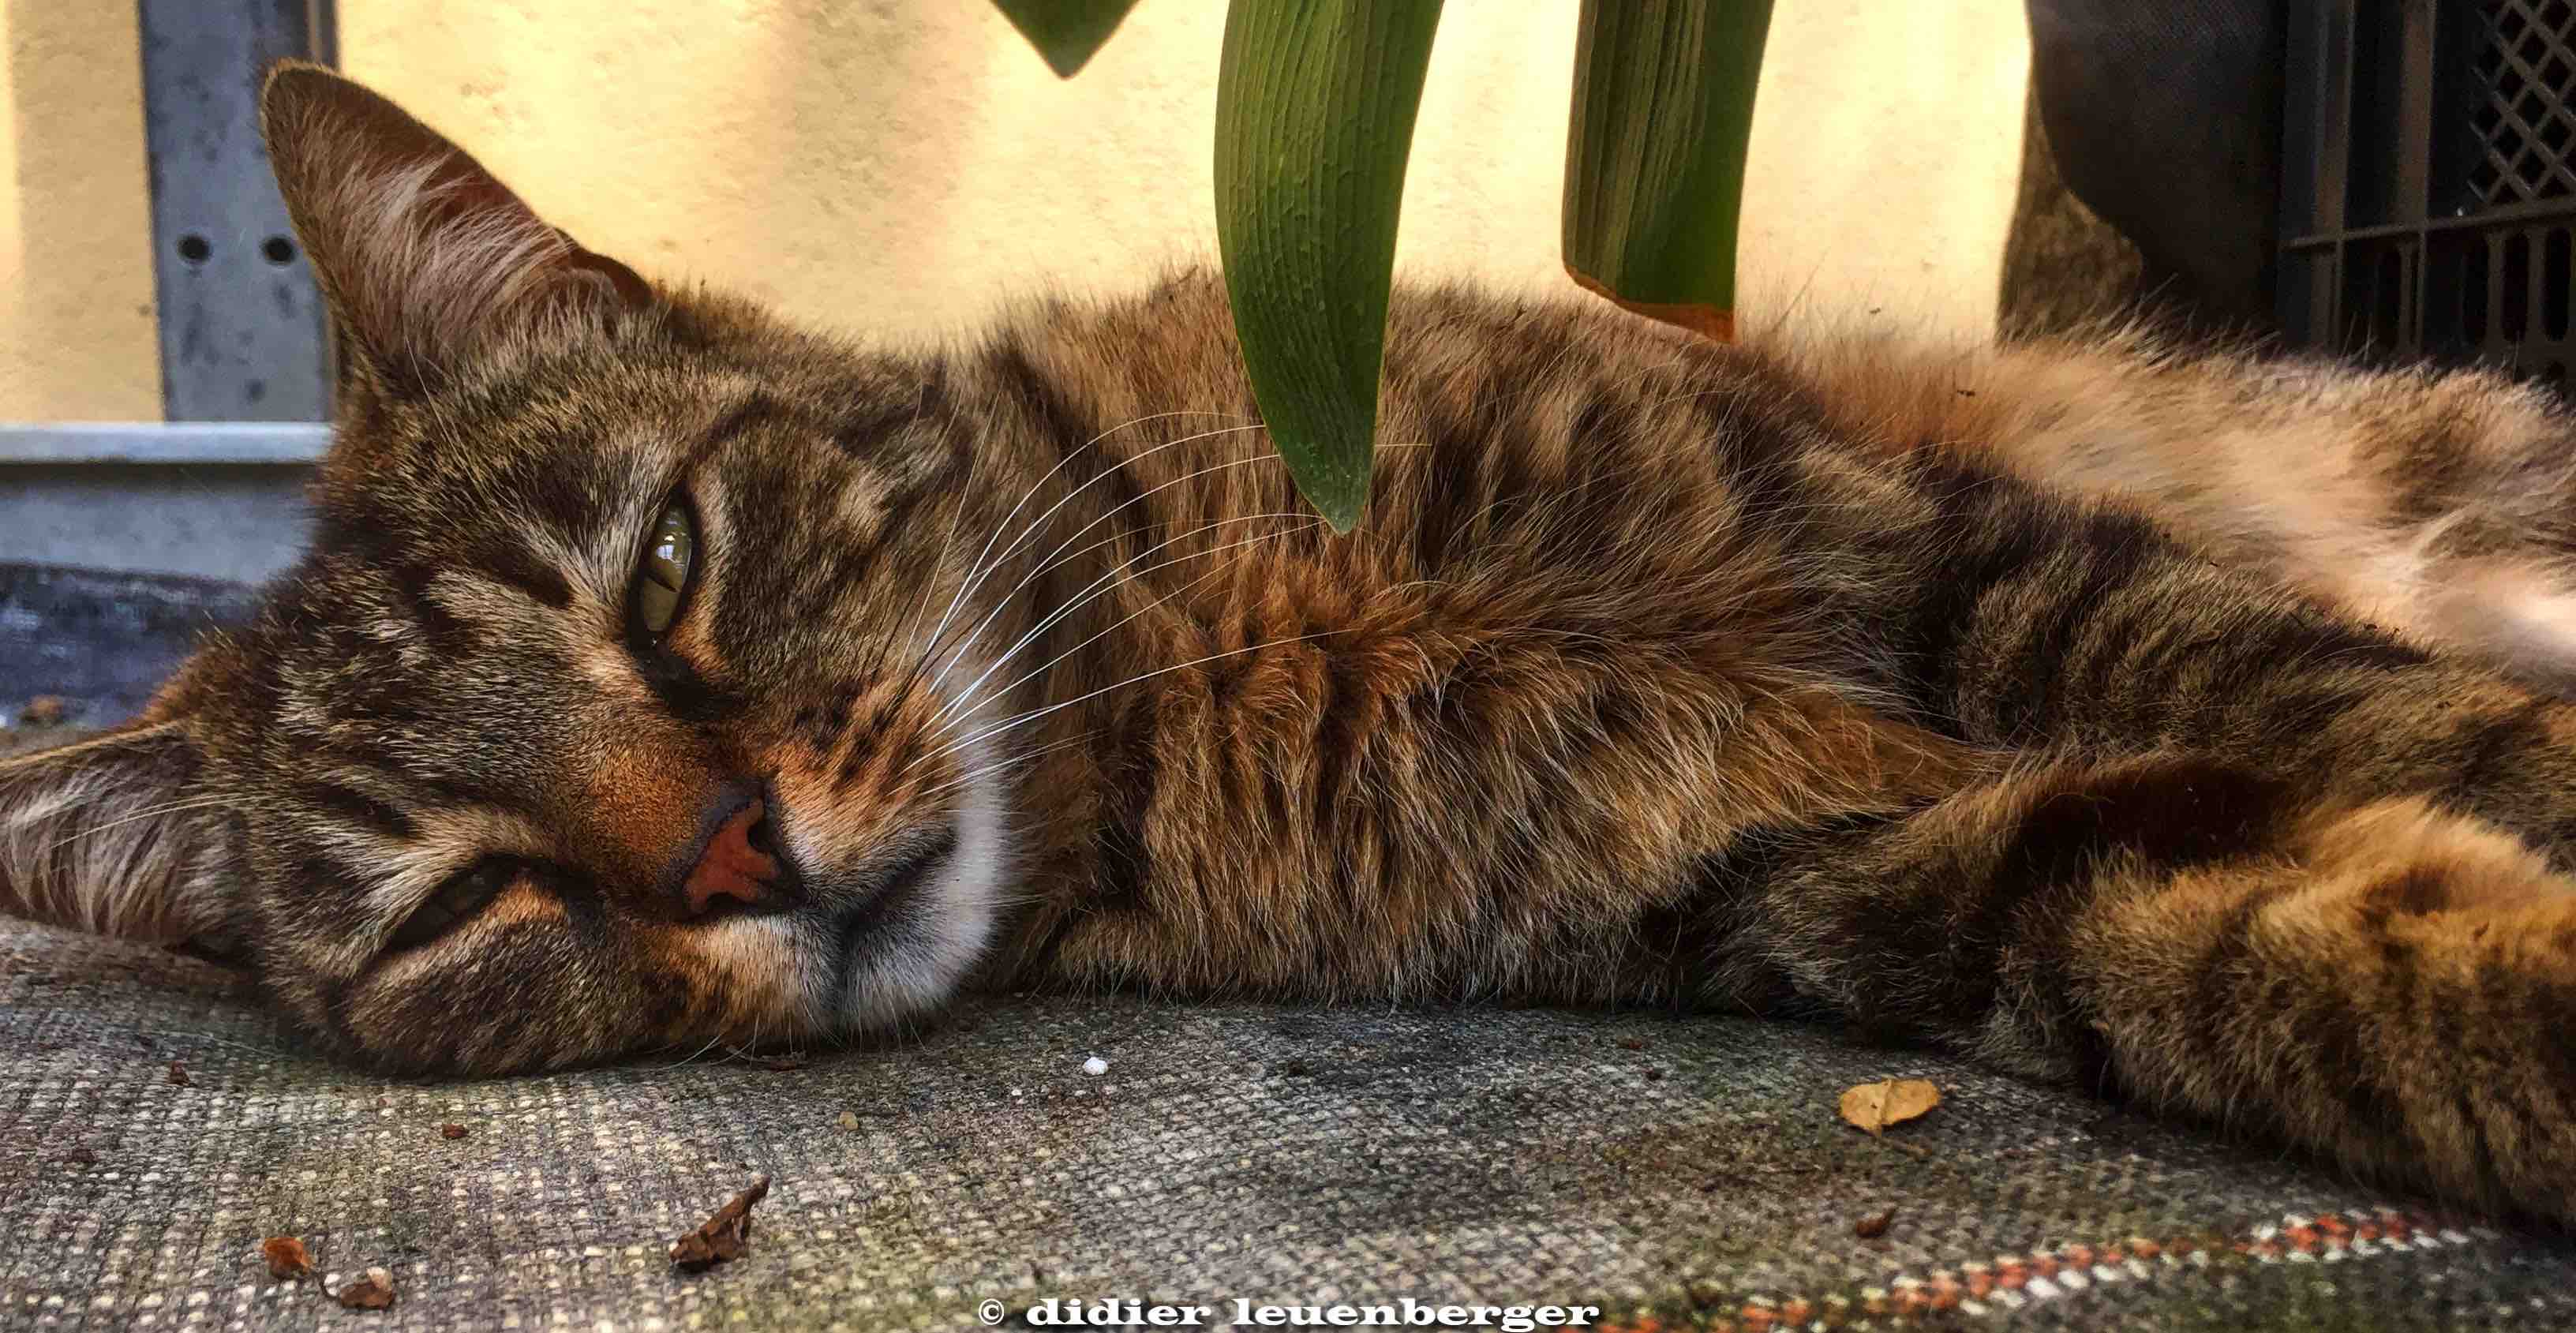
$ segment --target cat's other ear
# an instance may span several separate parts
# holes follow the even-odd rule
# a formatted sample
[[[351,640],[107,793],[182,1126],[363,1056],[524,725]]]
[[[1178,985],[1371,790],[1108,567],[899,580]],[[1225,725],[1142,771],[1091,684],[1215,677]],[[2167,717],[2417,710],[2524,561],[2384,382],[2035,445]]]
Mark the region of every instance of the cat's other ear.
[[[215,863],[216,827],[223,811],[194,785],[201,766],[198,748],[181,722],[173,721],[102,734],[63,747],[0,759],[0,912],[107,935],[163,942],[203,942],[221,948],[229,933]]]
[[[270,69],[260,100],[263,134],[282,195],[355,364],[348,367],[361,381],[397,394],[425,392],[491,346],[568,322],[599,322],[653,303],[653,288],[624,264],[583,248],[541,218],[472,157],[386,99],[323,67],[287,60]]]

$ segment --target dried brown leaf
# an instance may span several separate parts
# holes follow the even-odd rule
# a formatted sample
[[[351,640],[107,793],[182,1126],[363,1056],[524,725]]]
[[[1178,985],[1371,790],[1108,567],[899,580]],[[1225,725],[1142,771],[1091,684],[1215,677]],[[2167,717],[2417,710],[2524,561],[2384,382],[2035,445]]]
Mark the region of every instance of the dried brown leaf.
[[[469,1131],[465,1125],[451,1122],[443,1124],[440,1128],[440,1133],[443,1138],[449,1140],[458,1140],[466,1137]]]
[[[1920,1117],[1940,1103],[1938,1088],[1925,1080],[1890,1080],[1852,1086],[1841,1095],[1839,1106],[1841,1117],[1875,1136],[1887,1127]]]
[[[1854,1225],[1854,1233],[1861,1238],[1868,1239],[1880,1237],[1890,1228],[1896,1211],[1893,1206],[1877,1213],[1859,1218]]]
[[[311,1276],[312,1268],[308,1251],[298,1237],[280,1235],[269,1237],[262,1242],[261,1253],[272,1276],[282,1280],[288,1280]]]
[[[390,1307],[396,1300],[392,1274],[383,1267],[371,1267],[359,1276],[344,1283],[333,1296],[344,1307],[355,1309],[382,1310]]]
[[[698,1228],[677,1238],[670,1248],[671,1263],[685,1271],[696,1272],[740,1256],[747,1250],[752,1208],[766,1196],[771,1178],[764,1175],[730,1200]]]
[[[191,1080],[182,1061],[173,1058],[168,1064],[167,1081],[172,1085],[182,1087],[191,1086]]]

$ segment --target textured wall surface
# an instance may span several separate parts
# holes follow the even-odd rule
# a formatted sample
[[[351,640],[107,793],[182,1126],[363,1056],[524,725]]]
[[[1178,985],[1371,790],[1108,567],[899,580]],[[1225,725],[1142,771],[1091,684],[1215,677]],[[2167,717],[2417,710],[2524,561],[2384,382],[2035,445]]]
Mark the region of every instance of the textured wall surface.
[[[128,0],[0,0],[0,40],[7,60],[0,67],[0,419],[156,419],[160,402],[135,6]]]
[[[1166,264],[1214,254],[1209,157],[1222,5],[1212,0],[1146,0],[1079,79],[1059,83],[990,6],[970,0],[504,0],[339,0],[343,64],[470,146],[561,226],[648,271],[748,289],[817,322],[905,337],[959,331],[1014,292],[1118,288]],[[1900,6],[1857,0],[1789,0],[1778,7],[1757,122],[1747,208],[1744,316],[1886,321],[1975,336],[1988,329],[2018,162],[2027,53],[2019,4],[2003,0]],[[157,407],[133,10],[124,0],[5,0],[9,57],[0,75],[12,204],[0,231],[0,419],[151,417]],[[1435,52],[1406,203],[1400,261],[1406,271],[1552,285],[1576,0],[1451,0]]]

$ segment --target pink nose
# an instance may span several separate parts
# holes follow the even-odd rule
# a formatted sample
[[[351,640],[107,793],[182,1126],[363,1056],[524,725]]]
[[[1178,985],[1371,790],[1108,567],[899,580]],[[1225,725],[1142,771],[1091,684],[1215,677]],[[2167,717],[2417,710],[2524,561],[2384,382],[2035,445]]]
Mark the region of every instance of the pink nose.
[[[731,897],[747,905],[759,905],[777,890],[782,871],[777,858],[754,842],[753,831],[760,827],[765,816],[764,803],[755,799],[729,817],[709,840],[683,884],[683,895],[689,915],[702,915],[718,896]]]

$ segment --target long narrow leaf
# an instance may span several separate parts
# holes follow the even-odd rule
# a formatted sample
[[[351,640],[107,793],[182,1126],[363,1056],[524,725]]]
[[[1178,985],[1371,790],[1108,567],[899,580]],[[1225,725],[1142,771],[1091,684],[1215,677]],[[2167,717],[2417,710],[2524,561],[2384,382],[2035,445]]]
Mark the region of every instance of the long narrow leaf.
[[[1367,500],[1386,314],[1400,201],[1415,117],[1440,9],[1439,0],[1234,0],[1228,13],[1219,77],[1214,177],[1220,245],[1236,326],[1258,406],[1300,490],[1338,532],[1354,527]]]
[[[1631,309],[1724,340],[1732,340],[1740,203],[1756,87],[1772,8],[1771,0],[1583,0],[1562,217],[1564,260],[1574,281]]]
[[[1060,78],[1072,78],[1109,38],[1137,0],[994,0],[996,6]]]

